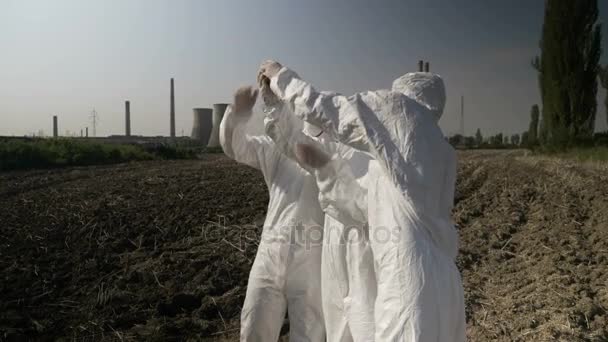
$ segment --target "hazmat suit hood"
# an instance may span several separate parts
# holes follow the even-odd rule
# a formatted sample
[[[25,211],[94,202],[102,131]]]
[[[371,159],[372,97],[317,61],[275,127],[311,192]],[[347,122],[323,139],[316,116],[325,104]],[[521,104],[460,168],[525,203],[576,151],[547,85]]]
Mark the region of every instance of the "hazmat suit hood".
[[[397,79],[393,82],[392,89],[393,91],[402,93],[414,100],[418,103],[431,111],[435,116],[437,121],[441,118],[445,106],[446,98],[446,92],[444,83],[441,77],[435,74],[422,72],[415,72],[406,74]]]

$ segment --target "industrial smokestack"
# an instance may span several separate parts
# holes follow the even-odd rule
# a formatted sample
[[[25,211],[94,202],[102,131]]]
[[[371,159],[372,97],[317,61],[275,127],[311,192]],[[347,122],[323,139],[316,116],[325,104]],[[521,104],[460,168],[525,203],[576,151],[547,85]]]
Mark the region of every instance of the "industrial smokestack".
[[[428,72],[426,73],[430,72],[430,64],[431,63],[427,62],[425,64],[425,72]]]
[[[128,137],[132,136],[131,135],[131,131],[130,112],[130,101],[125,101],[125,135]]]
[[[219,127],[222,120],[224,114],[227,108],[228,104],[213,104],[212,130],[211,135],[209,140],[208,147],[220,147],[219,134]]]
[[[171,138],[175,138],[175,106],[174,85],[174,80],[172,77],[171,80],[170,101],[170,136]]]
[[[88,128],[87,126],[85,129],[85,137],[88,138],[89,137]]]
[[[465,135],[465,131],[464,114],[465,116],[464,109],[464,96],[461,96],[461,115],[460,130],[461,135],[463,136]]]
[[[419,72],[423,72],[423,66],[424,64],[423,60],[419,60],[418,65],[418,70]]]
[[[213,113],[212,109],[208,108],[194,108],[193,110],[194,118],[192,131],[191,138],[206,147],[210,138],[213,127],[213,120],[212,122]]]
[[[57,116],[53,116],[53,137],[56,138],[58,137],[58,120]]]

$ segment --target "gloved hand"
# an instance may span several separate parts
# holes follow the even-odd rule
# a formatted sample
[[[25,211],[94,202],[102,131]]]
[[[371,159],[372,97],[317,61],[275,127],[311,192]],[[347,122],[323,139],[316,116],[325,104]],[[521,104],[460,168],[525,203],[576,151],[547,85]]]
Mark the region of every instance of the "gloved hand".
[[[268,60],[261,64],[257,77],[258,85],[261,90],[263,99],[266,106],[274,106],[279,103],[279,99],[272,91],[270,85],[270,79],[273,77],[281,70],[282,66],[279,62]]]
[[[295,154],[297,159],[299,163],[305,167],[309,167],[315,169],[319,169],[323,167],[328,164],[331,159],[328,154],[311,145],[307,144],[297,144],[295,148]]]
[[[258,90],[253,88],[252,86],[246,86],[238,88],[234,95],[233,112],[239,115],[247,114],[251,114],[254,105],[257,99],[258,94]]]
[[[271,60],[267,60],[261,64],[259,69],[257,78],[260,89],[264,83],[270,85],[270,79],[276,75],[282,69],[282,65],[275,61]]]

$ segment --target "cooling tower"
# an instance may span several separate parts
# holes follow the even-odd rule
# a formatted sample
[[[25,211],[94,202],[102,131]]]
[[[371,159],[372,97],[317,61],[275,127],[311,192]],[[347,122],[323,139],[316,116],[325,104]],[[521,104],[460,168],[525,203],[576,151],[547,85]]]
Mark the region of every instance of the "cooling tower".
[[[213,127],[209,141],[207,147],[220,147],[219,134],[219,127],[225,112],[228,104],[214,104],[213,106],[212,127]]]
[[[212,120],[213,113],[212,109],[208,108],[194,108],[193,110],[194,118],[192,131],[191,138],[197,141],[202,145],[206,146],[209,141],[213,127]]]

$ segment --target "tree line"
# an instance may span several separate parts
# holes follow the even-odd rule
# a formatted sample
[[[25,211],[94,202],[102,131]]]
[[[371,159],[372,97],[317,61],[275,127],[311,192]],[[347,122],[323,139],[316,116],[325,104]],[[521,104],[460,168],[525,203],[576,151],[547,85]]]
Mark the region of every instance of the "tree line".
[[[459,133],[448,138],[449,143],[457,147],[463,147],[468,149],[481,148],[489,148],[493,149],[508,148],[517,148],[521,146],[522,140],[527,133],[522,135],[518,134],[508,135],[501,133],[484,137],[482,134],[480,129],[477,129],[475,136],[463,136]]]
[[[606,68],[599,64],[602,51],[601,42],[601,26],[598,22],[599,12],[597,0],[546,0],[544,18],[540,45],[541,55],[534,58],[532,64],[538,75],[538,82],[540,90],[542,107],[532,106],[528,145],[562,149],[592,142],[594,137],[597,106],[598,79],[603,79],[601,85],[606,86]]]
[[[608,133],[595,133],[596,115],[598,111],[597,96],[599,85],[608,90],[608,66],[599,65],[602,51],[601,40],[601,26],[598,21],[599,13],[598,0],[546,0],[540,46],[540,55],[533,58],[532,65],[538,76],[538,84],[541,96],[541,106],[535,104],[531,107],[529,129],[520,135],[507,137],[500,134],[484,139],[479,129],[474,137],[453,136],[449,141],[455,145],[467,147],[488,147],[523,146],[530,148],[540,148],[548,150],[562,150],[577,146],[608,145]],[[608,95],[602,107],[608,120]]]

